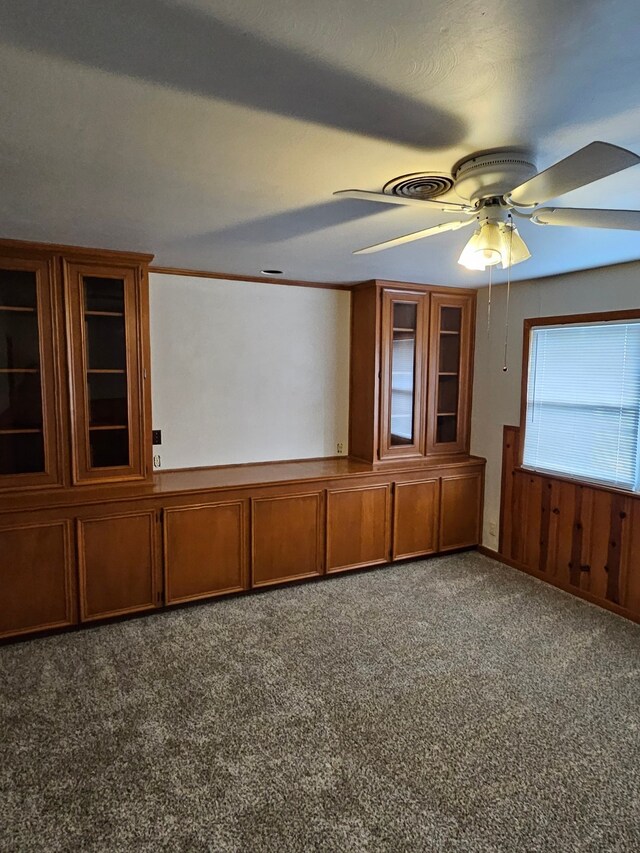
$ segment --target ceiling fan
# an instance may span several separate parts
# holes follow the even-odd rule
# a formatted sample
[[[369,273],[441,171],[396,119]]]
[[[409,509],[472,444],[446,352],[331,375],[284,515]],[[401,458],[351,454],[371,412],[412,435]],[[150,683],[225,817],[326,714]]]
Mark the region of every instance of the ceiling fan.
[[[614,229],[640,230],[640,211],[546,207],[539,206],[549,200],[640,163],[640,157],[628,149],[596,140],[538,174],[535,166],[522,151],[505,149],[474,154],[466,158],[455,167],[451,180],[447,179],[428,197],[406,194],[407,181],[391,182],[380,192],[351,189],[336,191],[334,196],[403,205],[419,206],[426,210],[439,210],[448,214],[466,216],[357,250],[353,254],[372,253],[413,241],[476,224],[478,228],[463,250],[458,262],[469,269],[482,270],[499,263],[505,268],[530,258],[530,252],[514,226],[513,217],[526,219],[538,225],[572,226]],[[439,200],[436,196],[453,188],[466,204]]]

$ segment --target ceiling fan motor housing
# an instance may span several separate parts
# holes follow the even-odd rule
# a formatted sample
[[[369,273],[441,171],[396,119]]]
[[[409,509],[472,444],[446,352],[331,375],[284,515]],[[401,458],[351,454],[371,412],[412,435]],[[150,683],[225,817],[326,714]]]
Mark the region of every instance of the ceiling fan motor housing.
[[[454,173],[455,191],[460,197],[474,203],[482,199],[503,196],[535,175],[537,171],[536,166],[532,163],[520,152],[504,151],[472,156],[459,165]]]

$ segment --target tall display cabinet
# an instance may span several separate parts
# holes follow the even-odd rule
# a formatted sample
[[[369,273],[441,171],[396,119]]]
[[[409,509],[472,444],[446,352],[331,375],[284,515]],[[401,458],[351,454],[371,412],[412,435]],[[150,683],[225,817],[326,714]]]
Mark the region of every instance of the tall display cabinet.
[[[350,455],[375,464],[401,459],[424,459],[438,455],[468,454],[476,292],[378,281],[355,286],[352,298],[351,374],[350,395]]]

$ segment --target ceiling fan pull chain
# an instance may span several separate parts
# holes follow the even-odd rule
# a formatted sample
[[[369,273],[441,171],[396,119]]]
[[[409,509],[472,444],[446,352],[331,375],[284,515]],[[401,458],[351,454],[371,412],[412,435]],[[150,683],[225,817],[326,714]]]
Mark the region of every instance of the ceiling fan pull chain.
[[[509,254],[509,261],[507,269],[507,293],[505,319],[505,328],[504,351],[503,366],[502,370],[506,373],[508,370],[507,350],[508,346],[509,322],[510,292],[510,280],[512,253],[513,227],[513,220],[510,212],[508,216],[510,223]]]
[[[492,264],[489,267],[489,279],[488,294],[487,317],[487,337],[490,333],[491,319],[491,311],[492,289]]]

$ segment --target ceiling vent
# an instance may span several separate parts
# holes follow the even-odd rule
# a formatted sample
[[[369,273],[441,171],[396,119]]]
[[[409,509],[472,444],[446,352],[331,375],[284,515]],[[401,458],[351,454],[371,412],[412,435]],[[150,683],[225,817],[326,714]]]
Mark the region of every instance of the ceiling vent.
[[[453,187],[453,180],[450,175],[442,174],[424,173],[420,172],[400,176],[391,180],[384,186],[383,191],[388,194],[425,200],[436,198],[449,192]]]

